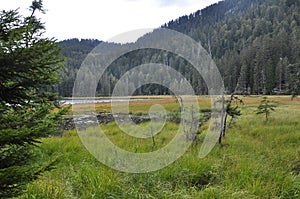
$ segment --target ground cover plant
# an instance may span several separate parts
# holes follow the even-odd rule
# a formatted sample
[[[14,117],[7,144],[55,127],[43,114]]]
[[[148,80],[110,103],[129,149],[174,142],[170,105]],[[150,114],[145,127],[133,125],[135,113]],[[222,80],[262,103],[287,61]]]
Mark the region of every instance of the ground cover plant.
[[[205,135],[208,123],[203,124],[199,129],[200,133],[197,138],[197,142],[193,143],[187,152],[175,162],[161,170],[144,174],[131,174],[119,172],[105,166],[96,160],[83,146],[75,130],[65,131],[62,136],[43,138],[41,144],[40,161],[45,161],[50,158],[57,158],[58,163],[54,169],[43,174],[39,179],[28,185],[26,192],[19,198],[299,198],[300,190],[300,151],[299,147],[300,139],[300,100],[295,98],[292,102],[289,97],[278,97],[270,96],[269,100],[277,100],[277,108],[267,123],[255,113],[261,97],[251,96],[242,98],[245,104],[241,108],[242,116],[236,119],[236,123],[228,129],[222,145],[216,145],[211,153],[203,159],[198,159],[198,153]],[[122,134],[115,122],[105,125],[101,125],[108,137],[117,145],[133,152],[147,152],[152,150],[152,139],[138,139]],[[155,136],[156,145],[154,149],[159,149],[169,141],[178,127],[176,123],[167,122],[161,134]],[[147,106],[140,106],[143,102],[132,102],[133,111],[147,112]],[[171,110],[178,108],[172,98],[165,98],[164,103]],[[209,108],[209,97],[198,97],[203,109]],[[97,104],[96,108],[100,110],[109,106],[106,104]],[[86,131],[92,131],[92,127]],[[145,104],[153,103],[149,101]]]

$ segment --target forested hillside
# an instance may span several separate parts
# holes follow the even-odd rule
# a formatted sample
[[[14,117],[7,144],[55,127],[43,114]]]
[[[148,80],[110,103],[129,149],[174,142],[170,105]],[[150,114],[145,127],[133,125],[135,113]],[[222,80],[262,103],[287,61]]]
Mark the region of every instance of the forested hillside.
[[[299,94],[300,86],[300,13],[299,0],[225,0],[204,9],[169,22],[161,27],[172,29],[186,34],[190,36],[198,42],[210,53],[217,65],[223,77],[227,93],[252,94]],[[193,86],[197,94],[207,94],[206,86],[200,75],[196,73],[186,61],[179,57],[165,52],[161,52],[154,50],[143,50],[139,52],[133,52],[119,59],[109,67],[107,74],[98,86],[98,95],[109,95],[117,79],[129,69],[143,63],[156,62],[169,65],[177,70],[187,78]],[[90,50],[100,42],[96,40],[78,40],[74,39],[60,42],[64,49],[62,54],[69,58],[62,74],[63,80],[58,90],[62,96],[70,96],[76,72],[84,58]],[[136,94],[169,94],[167,89],[157,85],[147,85],[137,91]],[[146,40],[152,36],[147,35],[140,39]],[[151,71],[155,73],[159,71]]]
[[[80,40],[76,39],[70,39],[68,40],[64,40],[59,43],[62,48],[62,52],[61,53],[66,59],[64,66],[61,71],[61,84],[56,88],[60,95],[65,96],[71,96],[73,87],[77,72],[81,65],[81,64],[89,52],[101,42],[98,40],[84,39]]]

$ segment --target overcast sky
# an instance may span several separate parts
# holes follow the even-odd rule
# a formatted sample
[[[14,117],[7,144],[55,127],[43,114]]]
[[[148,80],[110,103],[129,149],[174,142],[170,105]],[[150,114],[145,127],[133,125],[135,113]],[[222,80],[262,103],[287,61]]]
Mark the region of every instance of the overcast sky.
[[[44,0],[44,7],[46,10],[46,14],[39,16],[46,25],[46,36],[50,37],[54,37],[59,40],[71,38],[90,38],[102,40],[107,40],[116,35],[132,30],[142,28],[155,28],[173,19],[175,19],[183,15],[192,13],[196,11],[219,1],[220,0]],[[21,14],[28,14],[28,8],[31,4],[32,0],[0,0],[0,9],[4,10],[20,8]]]

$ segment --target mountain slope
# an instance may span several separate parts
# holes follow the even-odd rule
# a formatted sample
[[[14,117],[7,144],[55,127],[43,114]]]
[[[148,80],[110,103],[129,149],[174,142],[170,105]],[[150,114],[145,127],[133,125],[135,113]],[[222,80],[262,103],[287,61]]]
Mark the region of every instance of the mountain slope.
[[[299,93],[300,87],[299,83],[300,75],[300,18],[299,1],[295,0],[225,0],[189,15],[183,16],[169,22],[161,27],[172,29],[186,34],[190,36],[198,42],[211,54],[217,65],[221,73],[225,83],[227,93],[260,94],[295,94]],[[177,70],[187,78],[193,86],[197,94],[206,94],[207,90],[204,82],[199,74],[195,74],[195,72],[190,65],[178,57],[167,53],[148,50],[132,53],[118,60],[109,68],[107,76],[98,87],[98,95],[109,95],[117,79],[119,79],[125,71],[137,65],[154,61],[169,65]],[[139,90],[136,94],[149,94],[150,89],[152,94],[170,94],[166,89],[158,86],[149,85]],[[65,46],[65,52],[71,50],[65,55],[72,60],[81,49],[71,49]],[[69,69],[76,71],[80,65],[78,61],[82,60],[78,58],[76,63],[69,63]],[[67,92],[59,91],[63,95],[70,95],[71,92],[67,89]],[[142,38],[143,40],[151,39],[151,35],[147,35]],[[68,80],[72,86],[72,80],[65,79],[62,85]],[[85,46],[84,42],[78,45]],[[88,51],[82,54],[82,58]]]
[[[223,76],[228,92],[248,92],[254,94],[263,94],[286,93],[291,92],[292,82],[287,81],[295,74],[289,74],[289,70],[293,67],[299,68],[300,56],[300,18],[299,1],[293,0],[254,0],[250,1],[244,0],[226,0],[213,5],[191,15],[181,17],[174,21],[167,23],[164,27],[176,30],[187,34],[203,45],[212,55]]]
[[[81,64],[89,52],[95,47],[102,42],[98,40],[86,39],[78,40],[80,39],[68,39],[70,40],[66,40],[59,42],[59,44],[62,48],[62,53],[61,51],[62,56],[66,57],[66,60],[62,69],[61,74],[61,84],[56,88],[56,92],[57,90],[61,96],[71,96],[74,83],[76,76],[76,74],[81,65]]]

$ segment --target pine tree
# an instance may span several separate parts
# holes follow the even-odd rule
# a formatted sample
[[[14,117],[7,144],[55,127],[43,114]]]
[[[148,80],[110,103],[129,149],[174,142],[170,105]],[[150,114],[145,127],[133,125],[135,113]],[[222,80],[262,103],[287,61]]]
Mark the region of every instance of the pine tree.
[[[288,66],[289,80],[289,90],[292,95],[292,101],[298,94],[299,96],[300,90],[300,64],[298,63],[296,64],[291,64]]]
[[[275,111],[275,109],[276,105],[266,97],[263,97],[263,98],[260,103],[260,104],[257,108],[256,114],[264,114],[265,116],[265,122],[268,122],[269,116],[271,112],[271,111]]]
[[[52,162],[44,163],[37,162],[36,155],[33,151],[34,146],[38,143],[40,138],[48,136],[58,131],[62,115],[67,109],[60,109],[56,103],[57,97],[55,94],[47,92],[48,87],[54,85],[57,81],[57,76],[59,68],[59,64],[62,60],[59,54],[61,49],[57,47],[55,40],[43,38],[44,26],[35,16],[36,11],[43,11],[42,1],[35,0],[29,8],[32,12],[30,16],[26,17],[21,16],[17,10],[3,11],[0,14],[0,116],[0,155],[1,159],[0,164],[0,198],[17,196],[21,193],[27,183],[38,177],[39,174],[50,166]],[[53,111],[55,104],[59,111]]]
[[[244,63],[241,67],[241,69],[237,85],[235,89],[235,93],[241,94],[245,95],[250,93],[248,93],[248,88],[247,73],[248,75],[247,68],[247,67]]]
[[[275,93],[278,94],[284,94],[288,93],[287,88],[287,73],[288,61],[286,56],[284,59],[280,58],[280,59],[276,67],[276,85],[277,85],[275,89]]]

